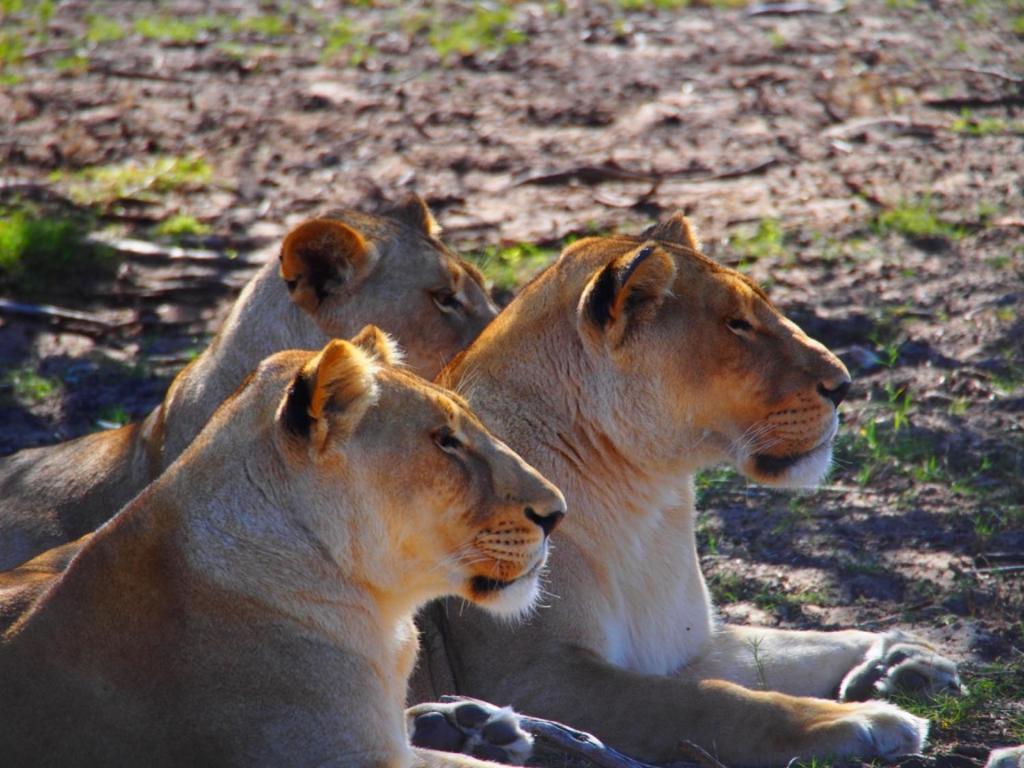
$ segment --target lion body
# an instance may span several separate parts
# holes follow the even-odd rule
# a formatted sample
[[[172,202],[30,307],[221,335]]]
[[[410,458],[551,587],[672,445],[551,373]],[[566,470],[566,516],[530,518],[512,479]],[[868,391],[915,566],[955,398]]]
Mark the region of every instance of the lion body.
[[[841,362],[780,315],[749,280],[702,257],[686,221],[677,216],[645,238],[617,236],[578,241],[525,289],[438,380],[462,392],[485,421],[563,490],[572,514],[558,534],[550,565],[546,605],[525,626],[509,628],[473,609],[428,610],[422,617],[425,650],[411,690],[414,701],[459,692],[585,729],[622,751],[650,761],[672,760],[680,739],[694,740],[730,764],[767,765],[824,755],[890,756],[919,750],[927,723],[889,704],[829,702],[857,667],[901,638],[856,631],[804,632],[728,626],[717,623],[695,546],[694,473],[726,459],[753,479],[783,486],[817,483],[828,464],[836,424],[835,407],[849,381]]]
[[[11,764],[82,765],[199,765],[483,766],[468,758],[412,751],[406,741],[403,702],[417,642],[411,613],[426,599],[445,592],[484,602],[512,600],[505,610],[522,610],[529,605],[546,536],[523,509],[560,515],[565,503],[554,488],[495,439],[454,398],[344,342],[333,342],[320,353],[283,353],[268,359],[241,390],[224,404],[186,452],[108,525],[90,537],[21,567],[23,578],[35,572],[46,585],[0,635],[0,751]],[[458,432],[469,470],[459,466],[430,437],[439,428]],[[473,592],[479,578],[524,581],[517,599]],[[487,544],[493,528],[519,531],[498,553]]]
[[[358,265],[345,264],[345,273],[315,286],[326,299],[315,305],[290,293],[277,262],[266,264],[243,290],[214,341],[173,380],[163,402],[143,421],[55,445],[24,450],[0,461],[0,570],[9,569],[52,547],[77,539],[106,521],[181,454],[221,402],[233,392],[260,360],[282,349],[319,349],[331,338],[348,338],[369,322],[381,326],[402,342],[412,369],[429,377],[480,332],[496,311],[483,289],[479,274],[451,254],[433,236],[435,228],[422,202],[414,201],[393,218],[340,211],[298,227],[289,237],[303,234],[303,228],[325,221],[353,229],[361,236]],[[322,233],[315,232],[291,249],[323,259]],[[433,295],[441,292],[458,306],[440,309]]]

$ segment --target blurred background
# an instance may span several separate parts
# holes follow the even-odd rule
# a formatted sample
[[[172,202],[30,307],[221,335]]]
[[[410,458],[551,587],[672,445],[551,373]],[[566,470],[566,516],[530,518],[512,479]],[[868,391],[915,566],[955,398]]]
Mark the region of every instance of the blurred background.
[[[934,719],[935,747],[919,764],[963,767],[980,762],[988,746],[1024,742],[1024,55],[1024,0],[817,0],[749,5],[735,0],[606,0],[602,2],[112,2],[0,0],[0,453],[68,438],[140,417],[160,400],[171,376],[202,349],[238,290],[275,248],[286,228],[325,205],[376,209],[412,190],[430,201],[450,245],[482,266],[502,302],[574,237],[641,228],[679,208],[699,226],[707,253],[756,277],[784,311],[840,354],[856,376],[831,480],[814,494],[756,488],[724,468],[700,477],[703,566],[728,619],[800,627],[912,628],[968,660],[970,696],[912,705]]]

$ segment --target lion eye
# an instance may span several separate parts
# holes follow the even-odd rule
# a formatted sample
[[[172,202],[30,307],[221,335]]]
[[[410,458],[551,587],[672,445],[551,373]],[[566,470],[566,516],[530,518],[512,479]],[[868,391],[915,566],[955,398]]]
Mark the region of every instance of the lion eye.
[[[444,289],[432,293],[432,297],[434,302],[442,312],[450,313],[463,312],[464,306],[452,290]]]
[[[444,451],[450,453],[456,453],[463,450],[464,444],[454,435],[450,429],[444,428],[435,433],[434,438],[436,444]]]
[[[735,333],[746,333],[753,330],[752,324],[741,318],[732,318],[727,321],[728,328]]]

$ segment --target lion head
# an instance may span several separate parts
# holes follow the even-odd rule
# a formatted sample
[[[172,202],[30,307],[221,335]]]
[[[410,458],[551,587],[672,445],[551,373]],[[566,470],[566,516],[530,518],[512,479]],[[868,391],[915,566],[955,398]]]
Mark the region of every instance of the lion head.
[[[273,442],[289,467],[287,485],[309,528],[338,562],[354,563],[381,596],[391,595],[401,605],[416,604],[440,595],[459,595],[498,613],[517,614],[531,607],[538,592],[538,575],[547,557],[547,538],[566,510],[561,493],[486,429],[461,398],[399,367],[394,345],[383,332],[371,325],[350,342],[335,339],[317,353],[285,352],[266,360],[254,376],[257,380],[283,368],[292,372],[286,392],[275,408]],[[267,497],[281,497],[281,487],[266,488]],[[338,496],[345,497],[346,514],[339,514]],[[281,476],[270,470],[258,474],[267,479]]]
[[[320,330],[329,338],[347,338],[368,323],[377,324],[401,342],[409,365],[419,373],[432,377],[452,356],[473,340],[498,311],[486,292],[480,272],[454,255],[438,238],[440,229],[422,198],[415,196],[383,216],[337,209],[303,222],[288,233],[279,252],[280,271],[293,301],[311,316]]]
[[[638,236],[619,235],[583,238],[567,247],[556,262],[533,281],[440,380],[464,383],[499,370],[506,390],[540,357],[556,366],[560,387],[572,392],[577,421],[567,429],[580,433],[566,459],[585,464],[582,451],[592,444],[596,453],[618,453],[616,461],[648,474],[676,475],[727,459],[752,480],[777,486],[800,486],[818,483],[829,466],[838,423],[837,408],[851,385],[847,370],[833,354],[784,317],[759,287],[747,277],[703,255],[689,222],[680,213]],[[491,355],[523,358],[522,363],[488,363]],[[519,350],[529,337],[530,353]]]

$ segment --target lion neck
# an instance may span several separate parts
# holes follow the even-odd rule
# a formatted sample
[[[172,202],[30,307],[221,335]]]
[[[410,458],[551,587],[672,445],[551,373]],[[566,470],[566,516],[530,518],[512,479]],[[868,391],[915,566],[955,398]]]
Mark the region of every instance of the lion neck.
[[[667,434],[665,425],[653,423],[632,405],[646,397],[642,381],[623,394],[613,391],[621,377],[604,370],[586,355],[570,312],[563,318],[547,316],[523,330],[521,318],[487,331],[446,373],[449,385],[461,390],[484,423],[563,491],[569,512],[555,535],[550,567],[551,592],[576,595],[575,605],[554,601],[567,630],[584,633],[573,639],[616,663],[640,671],[665,674],[687,662],[708,637],[713,626],[696,549],[693,475],[707,459],[700,453],[701,433]]]
[[[665,425],[638,410],[636,403],[654,399],[653,384],[636,381],[620,387],[621,376],[605,368],[610,363],[587,355],[575,328],[573,314],[562,317],[550,315],[531,323],[526,334],[516,318],[492,327],[441,375],[441,382],[461,392],[491,429],[562,489],[571,510],[558,535],[581,539],[580,543],[608,545],[619,539],[622,529],[652,526],[657,529],[667,509],[676,509],[687,495],[702,458],[688,448],[701,442],[700,434],[665,434]]]
[[[188,373],[190,386],[202,386],[211,405],[210,412],[239,386],[260,361],[272,354],[287,349],[319,349],[329,340],[308,315],[291,300],[283,281],[277,273],[276,259],[266,264],[246,286],[232,308],[219,333],[197,359]]]

